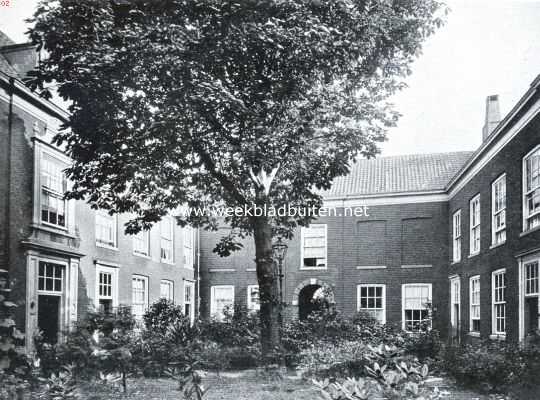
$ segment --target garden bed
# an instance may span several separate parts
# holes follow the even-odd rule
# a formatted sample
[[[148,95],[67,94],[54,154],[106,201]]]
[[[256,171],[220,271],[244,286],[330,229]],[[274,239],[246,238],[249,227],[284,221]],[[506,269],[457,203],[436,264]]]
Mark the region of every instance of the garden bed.
[[[208,390],[205,400],[309,400],[322,399],[317,390],[309,381],[303,380],[293,374],[287,374],[281,378],[269,376],[257,370],[246,370],[220,373],[218,377],[217,373],[203,372],[203,384]],[[144,379],[130,379],[128,392],[125,396],[119,387],[96,385],[95,383],[82,385],[80,389],[84,399],[91,400],[178,400],[182,398],[176,382],[170,379]],[[456,400],[483,400],[504,399],[500,396],[488,396],[459,388],[452,380],[445,378],[437,378],[431,380],[430,384],[441,389],[443,399]]]

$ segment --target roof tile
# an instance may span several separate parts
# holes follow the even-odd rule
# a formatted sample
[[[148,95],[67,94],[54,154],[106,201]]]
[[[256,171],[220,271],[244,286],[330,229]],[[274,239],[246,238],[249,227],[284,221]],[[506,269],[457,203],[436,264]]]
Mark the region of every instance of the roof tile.
[[[446,153],[423,154],[383,157],[372,159],[362,159],[353,164],[349,174],[335,179],[331,189],[322,193],[324,197],[338,197],[385,194],[409,192],[418,192],[443,190],[452,178],[462,167],[474,152],[452,152]]]

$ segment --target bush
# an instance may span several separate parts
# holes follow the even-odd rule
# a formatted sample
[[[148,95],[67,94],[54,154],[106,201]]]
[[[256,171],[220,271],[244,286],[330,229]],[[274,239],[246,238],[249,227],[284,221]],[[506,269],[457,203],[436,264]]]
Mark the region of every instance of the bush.
[[[18,306],[9,300],[8,296],[11,291],[9,284],[7,271],[0,269],[0,383],[0,398],[16,398],[29,389],[33,384],[32,365],[24,353],[24,335],[17,328],[13,317],[15,308]]]
[[[536,382],[540,373],[540,348],[535,346],[524,348],[502,342],[489,341],[474,345],[448,346],[441,352],[440,361],[442,367],[459,381],[467,385],[477,387],[486,391],[511,392],[516,385],[523,385]]]
[[[258,314],[253,312],[249,312],[245,307],[236,305],[234,309],[225,309],[223,320],[212,319],[200,322],[200,336],[205,343],[201,347],[198,353],[199,360],[204,365],[212,365],[217,362],[216,358],[219,358],[222,366],[222,370],[227,368],[240,369],[256,367],[260,364],[261,357],[260,338],[260,325]],[[214,348],[218,352],[215,356],[209,353],[208,348]]]
[[[183,368],[193,362],[191,347],[193,342],[199,335],[198,325],[192,326],[190,318],[184,315],[182,307],[162,298],[150,306],[143,318],[145,327],[141,333],[140,347],[136,361],[145,376],[162,376],[166,368],[173,366]]]

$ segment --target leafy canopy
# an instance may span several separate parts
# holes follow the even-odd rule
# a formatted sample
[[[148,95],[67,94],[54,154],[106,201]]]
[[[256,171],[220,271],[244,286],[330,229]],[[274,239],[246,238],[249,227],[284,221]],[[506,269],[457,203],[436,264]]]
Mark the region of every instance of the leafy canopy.
[[[403,85],[403,78],[410,73],[410,64],[420,52],[422,42],[441,25],[445,7],[436,0],[62,0],[41,2],[34,18],[35,26],[30,32],[32,40],[48,53],[29,83],[42,90],[50,82],[57,84],[59,95],[71,102],[69,122],[55,140],[65,145],[74,162],[68,173],[75,182],[70,197],[88,199],[92,204],[116,212],[133,212],[135,217],[127,227],[128,233],[150,225],[167,212],[183,204],[193,207],[211,204],[234,206],[249,204],[308,206],[321,204],[320,192],[329,188],[334,178],[348,173],[350,164],[359,156],[371,157],[378,152],[377,144],[385,139],[386,129],[396,123],[397,115],[386,100]],[[310,218],[275,217],[271,224],[289,235],[296,224],[307,224]],[[226,221],[242,235],[252,231],[253,219],[233,216]],[[190,216],[180,221],[216,227],[213,219]]]

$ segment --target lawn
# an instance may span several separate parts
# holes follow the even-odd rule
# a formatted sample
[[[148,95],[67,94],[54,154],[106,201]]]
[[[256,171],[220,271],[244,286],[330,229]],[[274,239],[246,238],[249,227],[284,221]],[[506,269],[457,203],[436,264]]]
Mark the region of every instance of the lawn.
[[[272,377],[253,370],[248,371],[223,373],[218,376],[213,373],[204,373],[203,382],[208,391],[205,400],[311,400],[322,399],[310,383],[293,375],[288,375],[282,378]],[[128,384],[128,394],[124,395],[118,387],[108,387],[94,384],[90,385],[83,385],[81,389],[84,399],[91,400],[182,400],[182,395],[177,389],[178,385],[175,381],[168,379],[131,379]],[[449,380],[434,379],[432,385],[439,387],[444,394],[444,398],[451,400],[479,400],[499,399],[503,397],[491,397],[458,388]]]

